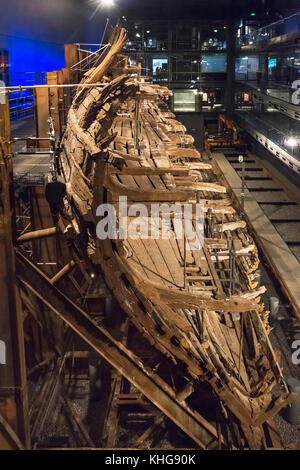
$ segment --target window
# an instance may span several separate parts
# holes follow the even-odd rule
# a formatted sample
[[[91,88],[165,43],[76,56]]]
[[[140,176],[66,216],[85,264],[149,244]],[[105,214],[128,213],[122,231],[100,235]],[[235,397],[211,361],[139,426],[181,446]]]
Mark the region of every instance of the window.
[[[227,64],[226,55],[224,54],[215,54],[213,55],[203,55],[201,65],[202,73],[225,73],[227,69]]]
[[[153,77],[157,79],[158,80],[165,78],[167,78],[168,66],[168,59],[166,58],[158,58],[156,59],[152,59],[152,65]]]

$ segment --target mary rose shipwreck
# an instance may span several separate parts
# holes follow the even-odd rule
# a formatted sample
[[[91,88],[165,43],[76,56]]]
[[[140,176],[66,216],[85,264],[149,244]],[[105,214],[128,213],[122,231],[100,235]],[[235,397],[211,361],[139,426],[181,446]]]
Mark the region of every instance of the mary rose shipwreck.
[[[223,183],[212,161],[204,160],[193,145],[194,139],[186,133],[186,129],[167,108],[165,103],[171,94],[167,88],[149,83],[143,78],[139,67],[130,68],[122,52],[127,32],[117,26],[110,41],[111,47],[101,62],[86,73],[78,89],[68,116],[68,122],[61,146],[61,172],[66,184],[66,199],[60,210],[58,223],[63,230],[70,230],[85,240],[84,248],[91,264],[102,272],[106,283],[113,295],[135,326],[152,345],[174,364],[184,365],[186,378],[191,383],[194,399],[201,385],[206,382],[220,401],[224,414],[228,409],[241,423],[250,447],[263,447],[262,424],[269,420],[291,401],[277,358],[269,339],[268,313],[261,302],[261,296],[266,290],[257,283],[259,262],[258,251],[247,229],[247,225]],[[192,245],[186,237],[175,237],[176,214],[172,217],[167,237],[121,237],[117,216],[116,236],[104,239],[97,236],[97,227],[101,219],[99,209],[103,204],[113,204],[118,217],[120,195],[130,205],[139,203],[150,209],[152,204],[192,205],[189,221],[197,225],[195,209],[196,203],[204,208],[204,239],[200,249]],[[127,213],[128,224],[134,219]],[[151,220],[147,225],[150,232]]]

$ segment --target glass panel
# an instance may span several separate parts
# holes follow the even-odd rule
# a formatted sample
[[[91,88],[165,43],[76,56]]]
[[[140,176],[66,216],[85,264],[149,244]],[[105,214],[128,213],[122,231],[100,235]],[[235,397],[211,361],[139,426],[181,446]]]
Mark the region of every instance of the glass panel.
[[[300,29],[300,14],[299,12],[295,14],[271,24],[262,28],[249,32],[246,30],[246,34],[241,36],[237,38],[238,45],[251,45],[260,42],[267,41],[271,39],[282,35],[294,33]]]
[[[192,90],[193,91],[174,91],[174,111],[177,112],[181,111],[190,112],[195,112],[196,110],[196,91]]]
[[[203,55],[201,65],[202,69],[202,73],[222,73],[226,72],[227,68],[227,62],[226,55],[220,54],[215,54],[213,55]]]
[[[200,46],[200,31],[199,27],[195,25],[178,24],[173,27],[172,38],[172,48],[176,50],[176,49],[180,50],[187,49],[193,49],[197,50]]]
[[[166,58],[154,58],[156,59],[152,59],[152,70],[154,81],[157,81],[168,78],[168,59]]]
[[[202,50],[212,51],[217,50],[222,50],[226,49],[225,31],[222,25],[221,27],[216,26],[214,27],[203,27],[201,31]]]
[[[300,132],[300,127],[298,122],[284,115],[280,115],[280,129],[276,128],[278,124],[278,116],[276,111],[271,112],[257,113],[244,111],[238,113],[239,117],[247,121],[252,126],[264,135],[270,140],[279,146],[284,150],[298,159],[300,159],[300,149],[298,136]]]

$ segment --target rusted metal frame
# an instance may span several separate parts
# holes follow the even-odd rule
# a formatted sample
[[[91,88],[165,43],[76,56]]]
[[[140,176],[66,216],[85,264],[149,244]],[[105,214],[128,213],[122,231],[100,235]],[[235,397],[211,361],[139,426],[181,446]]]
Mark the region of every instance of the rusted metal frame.
[[[188,408],[186,404],[180,404],[167,386],[158,376],[145,368],[137,357],[116,340],[103,328],[93,322],[85,312],[55,287],[51,284],[50,279],[23,255],[18,250],[17,257],[21,285],[25,285],[39,298],[74,331],[80,336],[97,352],[124,376],[130,382],[137,388],[156,406],[199,445],[202,449],[209,449],[216,448],[218,444],[218,436],[215,428],[197,413]]]
[[[10,143],[11,138],[10,131],[10,122],[8,96],[6,96],[5,104],[0,104],[0,204],[1,208],[0,213],[0,280],[1,312],[0,319],[1,337],[5,340],[6,350],[6,364],[0,367],[0,387],[9,387],[15,390],[10,397],[0,397],[0,411],[25,448],[30,449],[30,438],[28,412],[27,388],[23,324],[23,318],[19,293],[17,287],[15,271],[15,259],[13,247],[13,240],[15,236],[14,196],[12,162]],[[0,440],[4,446],[9,445],[4,435],[0,434]]]
[[[16,195],[15,195],[16,217],[16,231],[19,236],[26,232],[31,225],[30,209],[30,205],[29,204],[25,205],[23,201]],[[24,229],[24,220],[26,219],[28,220],[28,224],[27,224]]]

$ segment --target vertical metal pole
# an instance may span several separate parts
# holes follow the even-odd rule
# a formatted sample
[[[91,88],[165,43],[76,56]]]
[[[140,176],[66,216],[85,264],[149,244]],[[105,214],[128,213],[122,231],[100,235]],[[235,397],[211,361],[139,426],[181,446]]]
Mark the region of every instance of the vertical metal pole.
[[[242,178],[241,195],[241,208],[244,209],[245,190],[245,163],[243,155],[240,155],[239,158],[239,162],[242,163]]]
[[[241,201],[242,209],[244,209],[245,193],[245,162],[243,159],[242,168],[242,184]]]
[[[244,316],[248,313],[242,313],[241,316],[241,330],[240,343],[239,360],[239,380],[240,378],[241,366],[241,362],[243,346],[244,330]]]
[[[139,148],[140,134],[140,111],[141,101],[138,99],[136,99],[136,110],[135,115],[136,125],[136,129],[135,144],[137,150]],[[142,65],[140,62],[138,65],[138,82],[142,81],[141,80],[141,69]]]
[[[228,21],[226,32],[227,52],[227,78],[226,89],[225,102],[227,118],[231,120],[233,116],[234,106],[234,96],[235,74],[235,69],[236,47],[236,24],[234,18]]]

